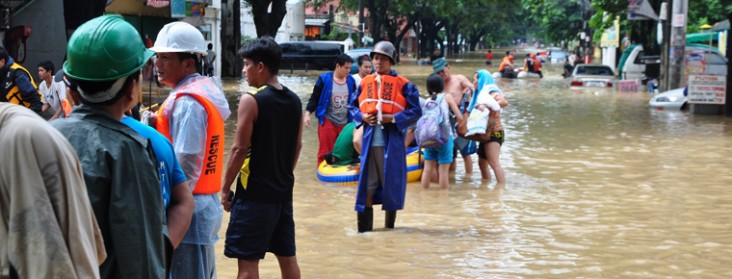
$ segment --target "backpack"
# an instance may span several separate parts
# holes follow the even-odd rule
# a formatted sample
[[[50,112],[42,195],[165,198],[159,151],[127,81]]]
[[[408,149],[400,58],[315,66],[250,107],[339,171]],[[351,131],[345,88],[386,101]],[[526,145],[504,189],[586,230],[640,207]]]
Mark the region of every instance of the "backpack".
[[[444,93],[442,93],[434,100],[430,98],[425,104],[423,108],[423,114],[417,122],[415,133],[415,138],[419,147],[426,148],[439,147],[445,145],[452,136],[449,120],[449,110],[447,104],[444,100]]]

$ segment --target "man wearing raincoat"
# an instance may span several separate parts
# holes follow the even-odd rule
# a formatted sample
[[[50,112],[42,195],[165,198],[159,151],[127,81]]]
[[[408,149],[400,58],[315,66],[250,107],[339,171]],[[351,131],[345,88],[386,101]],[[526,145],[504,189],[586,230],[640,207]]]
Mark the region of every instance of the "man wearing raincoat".
[[[419,93],[416,87],[404,77],[399,76],[391,68],[395,63],[396,50],[390,42],[383,41],[376,44],[370,54],[377,73],[364,77],[354,95],[350,97],[349,111],[356,126],[359,127],[365,124],[361,154],[361,165],[355,209],[357,212],[359,232],[371,231],[373,227],[373,204],[382,204],[382,209],[386,211],[385,228],[394,228],[397,210],[401,210],[404,205],[407,173],[403,130],[416,122],[423,113],[419,104]]]
[[[82,104],[74,109],[68,118],[54,120],[50,124],[64,136],[75,150],[80,160],[89,199],[103,237],[107,258],[99,267],[100,278],[165,278],[163,199],[157,169],[149,142],[128,126],[120,122],[125,112],[138,104],[141,69],[154,54],[144,46],[142,38],[133,26],[118,15],[105,15],[93,19],[78,27],[70,37],[67,48],[67,59],[63,67],[65,73],[76,86]]]

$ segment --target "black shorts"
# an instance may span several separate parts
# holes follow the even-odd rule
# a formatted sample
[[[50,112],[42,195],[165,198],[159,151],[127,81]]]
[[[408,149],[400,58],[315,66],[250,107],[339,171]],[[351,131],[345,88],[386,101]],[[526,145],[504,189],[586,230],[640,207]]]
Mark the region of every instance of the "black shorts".
[[[264,259],[266,252],[271,252],[278,256],[283,256],[287,257],[296,255],[295,230],[292,202],[276,203],[260,203],[235,199],[231,209],[230,219],[226,235],[224,255],[230,258],[235,258],[243,260],[255,260]]]
[[[485,153],[485,147],[488,143],[493,142],[498,142],[500,146],[501,145],[503,144],[505,135],[503,130],[499,130],[501,131],[496,131],[491,134],[489,141],[485,143],[481,142],[478,147],[478,151],[477,151],[479,158],[484,159],[488,159]]]

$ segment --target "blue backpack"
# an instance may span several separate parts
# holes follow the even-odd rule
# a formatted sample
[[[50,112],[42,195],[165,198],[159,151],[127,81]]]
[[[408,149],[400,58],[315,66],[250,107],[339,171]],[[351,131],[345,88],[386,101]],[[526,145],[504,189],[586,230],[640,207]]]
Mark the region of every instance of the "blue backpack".
[[[426,148],[439,147],[445,145],[452,136],[449,120],[448,104],[444,100],[444,93],[442,93],[434,100],[431,98],[426,102],[423,108],[423,114],[417,122],[415,133],[415,138],[419,147]]]

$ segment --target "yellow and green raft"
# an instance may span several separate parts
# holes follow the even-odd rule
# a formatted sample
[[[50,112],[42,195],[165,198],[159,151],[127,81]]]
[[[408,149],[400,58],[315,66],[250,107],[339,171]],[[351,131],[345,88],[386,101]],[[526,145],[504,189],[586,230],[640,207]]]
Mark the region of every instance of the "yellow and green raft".
[[[328,183],[333,183],[341,185],[357,185],[360,174],[360,163],[342,166],[332,166],[323,161],[319,166],[317,173],[317,176],[320,181]],[[417,147],[412,147],[407,150],[406,160],[407,166],[407,181],[412,182],[419,181],[421,178],[424,160],[421,150]]]

